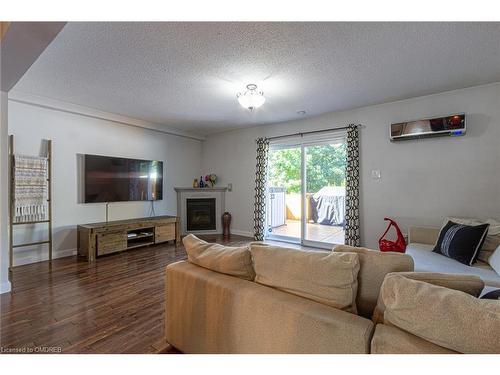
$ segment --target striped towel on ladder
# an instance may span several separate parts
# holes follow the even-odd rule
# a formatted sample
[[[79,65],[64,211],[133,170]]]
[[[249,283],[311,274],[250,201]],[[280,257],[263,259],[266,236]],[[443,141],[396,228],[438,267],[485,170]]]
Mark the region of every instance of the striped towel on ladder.
[[[47,220],[48,208],[48,184],[47,180],[48,176],[48,159],[44,157],[40,157],[23,155],[14,155],[14,182],[15,198],[14,205],[15,209],[14,222],[21,222],[40,221]]]

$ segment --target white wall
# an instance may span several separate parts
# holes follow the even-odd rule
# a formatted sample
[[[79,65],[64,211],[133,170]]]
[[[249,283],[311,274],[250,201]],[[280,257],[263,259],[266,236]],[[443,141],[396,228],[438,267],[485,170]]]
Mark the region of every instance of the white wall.
[[[0,293],[2,293],[10,291],[10,284],[8,278],[8,121],[8,95],[6,92],[0,91]]]
[[[226,194],[226,209],[233,214],[232,233],[252,235],[255,161],[255,138],[262,136],[269,136],[341,126],[350,123],[360,123],[366,126],[361,131],[361,208],[362,240],[365,245],[375,248],[378,237],[385,227],[383,216],[395,217],[404,227],[414,224],[439,225],[443,216],[450,215],[500,218],[500,83],[346,111],[332,113],[304,120],[237,130],[209,136],[202,146],[199,141],[36,106],[10,101],[8,117],[10,133],[15,135],[16,152],[32,154],[39,151],[42,139],[52,139],[54,151],[54,243],[55,256],[64,256],[74,253],[76,246],[76,224],[105,220],[105,204],[77,204],[77,184],[76,155],[80,153],[94,153],[165,161],[164,200],[155,204],[157,214],[176,214],[175,186],[190,186],[193,178],[203,173],[214,172],[220,177],[218,185],[233,184],[233,191]],[[430,139],[397,143],[390,143],[388,136],[389,123],[462,111],[467,113],[468,133],[463,137]],[[140,202],[111,203],[110,220],[148,215],[149,204]],[[45,248],[17,249],[15,265],[47,259]],[[15,241],[39,240],[46,232],[38,228],[16,229]],[[2,257],[7,255],[4,232],[4,205],[2,209]],[[381,169],[381,180],[372,180],[369,173],[373,169]],[[6,182],[2,181],[2,189],[6,188]],[[0,156],[1,164],[7,161]]]
[[[15,136],[15,153],[38,154],[42,143],[42,139],[53,139],[53,208],[54,256],[59,257],[74,254],[76,249],[76,224],[105,221],[105,204],[78,204],[77,154],[86,153],[164,161],[164,185],[163,200],[154,203],[156,214],[176,214],[176,198],[174,186],[191,186],[193,178],[200,175],[200,164],[202,148],[200,141],[136,127],[119,124],[113,122],[17,102],[10,100],[9,105],[9,132]],[[110,220],[149,216],[150,202],[110,203],[109,214]],[[37,241],[46,236],[45,224],[27,227],[17,226],[14,236],[16,243]],[[17,248],[14,263],[18,265],[47,259],[46,247]]]
[[[233,183],[233,192],[227,192],[226,209],[233,214],[232,232],[253,234],[253,208],[255,161],[255,141],[257,137],[279,135],[342,126],[351,123],[360,123],[365,126],[361,131],[361,209],[362,243],[370,247],[376,247],[379,236],[385,228],[384,216],[394,217],[405,229],[409,225],[439,225],[443,217],[450,215],[500,218],[500,83],[497,83],[347,111],[331,113],[304,120],[237,130],[209,136],[203,145],[202,171],[212,171],[220,177],[220,184]],[[394,143],[389,142],[389,124],[396,122],[450,114],[464,111],[467,115],[467,133],[464,137],[427,139]],[[379,181],[370,179],[371,169],[380,169],[382,177]]]

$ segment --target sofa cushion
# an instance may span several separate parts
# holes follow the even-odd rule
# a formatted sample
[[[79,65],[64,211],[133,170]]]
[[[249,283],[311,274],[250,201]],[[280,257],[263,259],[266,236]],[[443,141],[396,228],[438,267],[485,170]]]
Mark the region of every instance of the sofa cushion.
[[[255,274],[252,264],[251,254],[248,246],[236,247],[231,247],[213,243],[209,243],[191,234],[183,238],[183,242],[188,256],[188,261],[200,266],[214,271],[248,280],[254,280]]]
[[[490,257],[489,259],[489,263],[490,265],[496,273],[500,276],[500,244]]]
[[[426,272],[401,272],[397,274],[410,279],[426,282],[434,285],[464,292],[475,297],[479,297],[484,287],[484,282],[477,275],[470,275],[446,273]],[[380,294],[376,306],[373,313],[372,320],[376,323],[383,323],[384,321],[383,316],[386,309]]]
[[[413,259],[409,256],[404,254],[389,252],[382,252],[365,248],[353,247],[345,245],[339,245],[334,248],[334,252],[351,252],[359,255],[360,269],[358,277],[358,291],[356,301],[356,305],[358,310],[358,314],[368,318],[371,318],[378,299],[379,291],[386,274],[393,272],[413,271],[414,267]]]
[[[475,226],[470,226],[449,221],[441,230],[438,240],[433,250],[435,252],[458,261],[462,263],[470,266],[476,261],[487,234],[488,230],[489,224],[483,224]]]
[[[493,253],[500,245],[500,221],[492,219],[486,219],[485,223],[489,224],[488,234],[486,238],[479,256],[479,259],[489,263],[489,258]]]
[[[486,263],[479,261],[472,266],[465,265],[453,259],[445,257],[440,254],[434,253],[432,251],[433,246],[415,243],[411,243],[407,245],[406,253],[414,259],[415,265],[415,271],[420,272],[430,272],[447,273],[468,274],[477,275],[488,285],[496,287],[500,287],[500,276]]]
[[[437,241],[440,232],[440,228],[431,227],[413,226],[408,227],[408,241],[411,243],[418,243],[430,245],[434,246]]]
[[[356,312],[357,279],[359,268],[358,254],[345,254],[317,251],[306,251],[273,246],[264,246],[257,244],[250,245],[254,268],[256,273],[255,282],[272,287],[340,309],[352,312]]]
[[[396,327],[382,324],[377,324],[371,343],[371,354],[457,354],[457,352],[451,350],[432,343],[402,330]]]
[[[479,299],[462,292],[411,279],[398,274],[391,274],[386,277],[381,292],[381,297],[386,308],[384,315],[384,321],[435,344],[462,353],[500,353],[500,302],[495,300],[485,300]]]
[[[445,226],[449,220],[459,224],[470,225],[474,225],[489,224],[488,232],[482,247],[479,253],[478,258],[480,260],[489,263],[489,258],[498,246],[500,246],[500,221],[493,219],[488,219],[483,221],[478,219],[472,218],[465,218],[447,217],[444,221],[443,226]]]

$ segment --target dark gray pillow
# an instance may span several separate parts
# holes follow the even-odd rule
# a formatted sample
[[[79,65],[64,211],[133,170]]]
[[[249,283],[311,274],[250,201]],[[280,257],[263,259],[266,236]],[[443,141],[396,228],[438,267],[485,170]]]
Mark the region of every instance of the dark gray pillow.
[[[489,224],[484,224],[473,226],[464,225],[449,221],[441,230],[438,240],[433,250],[435,252],[456,260],[462,263],[470,266],[476,261],[487,234],[489,226]]]

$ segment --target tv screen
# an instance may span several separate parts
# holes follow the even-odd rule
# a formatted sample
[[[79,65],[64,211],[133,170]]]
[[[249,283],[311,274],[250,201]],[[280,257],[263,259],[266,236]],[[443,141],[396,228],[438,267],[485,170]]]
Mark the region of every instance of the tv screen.
[[[162,200],[163,183],[162,179],[163,171],[163,162],[93,155],[86,154],[84,157],[84,189],[85,203],[107,202],[130,201],[143,201]]]

